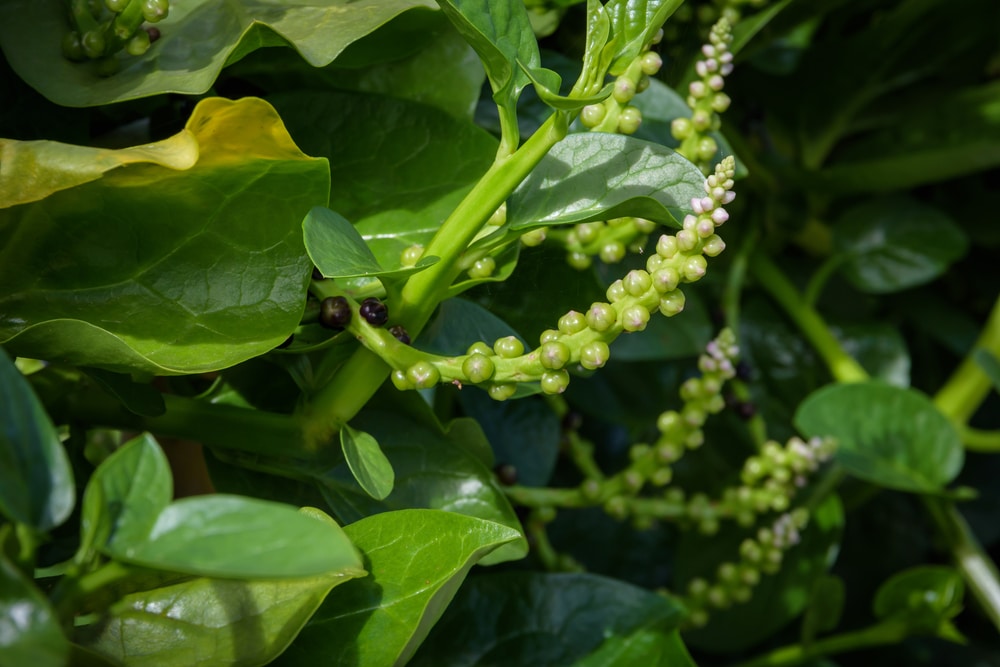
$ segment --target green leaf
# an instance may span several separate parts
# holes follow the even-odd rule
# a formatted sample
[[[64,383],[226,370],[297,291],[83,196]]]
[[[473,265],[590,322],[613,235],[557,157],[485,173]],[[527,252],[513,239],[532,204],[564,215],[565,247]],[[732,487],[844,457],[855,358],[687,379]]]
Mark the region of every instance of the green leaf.
[[[208,91],[224,66],[263,46],[291,46],[314,67],[328,64],[349,45],[404,11],[416,7],[434,7],[428,0],[330,0],[320,3],[290,5],[280,0],[232,0],[221,4],[212,0],[193,0],[171,4],[169,16],[157,25],[163,35],[143,56],[123,58],[120,71],[109,77],[100,77],[91,63],[76,64],[63,57],[58,45],[67,31],[65,4],[59,0],[16,0],[0,4],[0,41],[11,66],[27,82],[57,104],[69,106],[90,106],[166,93],[200,94]]]
[[[161,513],[170,504],[173,494],[173,486],[169,464],[164,453],[151,435],[143,434],[126,443],[98,466],[85,488],[82,508],[80,552],[84,554],[95,549],[111,553],[121,552],[145,541]]]
[[[322,522],[287,505],[237,496],[216,494],[179,499],[161,511],[145,540],[126,543],[114,539],[106,551],[116,559],[141,566],[203,576],[249,579],[258,578],[289,578],[313,576],[334,572],[352,572],[363,568],[359,556],[341,529],[331,521]]]
[[[835,437],[838,442],[836,459],[848,472],[861,479],[894,489],[922,493],[937,493],[959,473],[964,460],[964,453],[959,436],[951,422],[938,411],[930,399],[916,390],[895,387],[875,382],[827,386],[811,394],[801,403],[795,416],[795,425],[806,436]]]
[[[675,318],[653,317],[643,331],[641,336],[625,335],[617,337],[610,346],[611,358],[616,361],[646,361],[676,359],[696,357],[703,351],[705,346],[713,338],[714,328],[708,310],[699,292],[694,288],[684,287],[685,301],[683,317]],[[615,270],[621,269],[615,265]]]
[[[781,0],[768,5],[761,10],[748,17],[741,20],[733,27],[733,41],[730,47],[732,53],[737,54],[784,9],[790,4],[793,0]]]
[[[491,345],[500,337],[515,336],[527,345],[527,341],[502,319],[476,303],[462,298],[451,298],[441,303],[434,318],[418,339],[417,347],[421,350],[444,356],[464,355],[471,345],[481,341]]]
[[[60,623],[46,596],[0,552],[0,656],[4,665],[30,665],[34,667],[64,667],[69,651],[69,643],[60,628]]]
[[[439,6],[480,57],[494,93],[494,98],[499,106],[513,109],[521,90],[529,83],[528,77],[518,65],[519,61],[529,68],[537,68],[540,64],[538,46],[525,8],[521,2],[491,2],[484,0],[439,0]]]
[[[40,532],[47,531],[63,523],[69,516],[75,504],[75,487],[72,469],[55,427],[29,385],[7,355],[6,351],[0,347],[0,470],[0,512],[13,521],[31,526]]]
[[[326,160],[306,157],[291,141],[274,109],[254,97],[235,102],[211,97],[198,103],[184,132],[193,136],[199,151],[197,163],[188,170],[145,163],[107,171],[98,180],[58,190],[36,202],[0,210],[0,282],[6,289],[0,299],[0,341],[16,354],[121,372],[182,374],[216,370],[262,354],[280,344],[300,322],[310,265],[302,245],[301,220],[311,207],[326,200],[329,184]],[[40,178],[63,171],[55,150],[34,171],[11,174],[10,179]]]
[[[988,350],[980,347],[976,349],[972,354],[972,358],[980,368],[989,378],[996,390],[1000,392],[1000,360]]]
[[[163,415],[166,409],[162,394],[150,385],[136,382],[127,376],[98,369],[84,368],[83,371],[102,389],[119,400],[125,408],[134,414],[146,417],[157,417]]]
[[[873,610],[876,617],[882,619],[899,619],[905,621],[914,633],[937,634],[953,638],[954,629],[947,622],[961,611],[964,594],[964,584],[961,574],[953,568],[944,566],[923,566],[911,568],[896,574],[879,587],[873,602]]]
[[[474,564],[499,547],[521,539],[519,531],[492,522],[436,510],[402,510],[372,516],[345,527],[346,532],[363,554],[371,576],[345,586],[322,606],[277,665],[317,664],[402,665],[411,657],[451,600]]]
[[[553,574],[508,572],[477,576],[466,583],[412,662],[410,667],[497,665],[567,665],[595,667],[599,665],[624,665],[670,667],[694,666],[676,630],[685,613],[679,605],[659,595],[617,580],[590,574]]]
[[[809,525],[802,531],[800,543],[785,552],[780,571],[774,575],[763,575],[749,602],[711,613],[708,625],[685,634],[687,644],[712,653],[732,653],[742,651],[773,635],[805,610],[816,582],[826,574],[836,558],[844,525],[844,510],[838,496],[832,495],[813,511]],[[676,556],[677,586],[681,591],[695,575],[712,581],[720,563],[738,561],[739,546],[743,539],[751,535],[746,531],[728,530],[712,536],[685,532]]]
[[[508,202],[507,220],[513,230],[544,226],[587,222],[626,216],[634,216],[680,227],[680,219],[691,212],[690,200],[704,195],[704,177],[698,168],[680,155],[662,146],[621,135],[591,132],[571,134],[555,145],[511,196]]]
[[[329,158],[333,187],[328,205],[353,223],[382,267],[399,267],[401,251],[414,244],[426,244],[449,214],[491,164],[498,148],[496,140],[470,122],[458,120],[439,110],[408,101],[379,96],[333,92],[300,92],[275,95],[271,99],[298,145],[310,154]],[[372,150],[371,137],[378,137],[381,150]]]
[[[99,623],[78,629],[82,642],[89,648],[119,663],[137,667],[159,667],[174,665],[197,665],[201,667],[228,667],[232,665],[264,665],[284,651],[333,588],[351,579],[364,575],[364,571],[353,568],[309,578],[252,581],[200,578],[191,578],[126,596],[114,605]]]
[[[682,4],[683,0],[610,0],[604,5],[612,25],[612,35],[618,46],[610,71],[612,75],[622,74],[628,66],[644,49],[648,48],[657,32],[678,7]]]
[[[492,521],[520,531],[520,522],[495,479],[492,471],[483,461],[476,446],[470,449],[452,439],[441,429],[400,413],[398,409],[368,408],[351,421],[358,428],[372,434],[380,444],[382,451],[389,460],[396,475],[392,494],[380,502],[359,489],[346,463],[324,472],[304,470],[316,479],[331,508],[342,523],[349,524],[379,512],[416,508],[441,509]],[[503,546],[485,557],[484,565],[523,558],[528,548],[524,540],[518,540]],[[425,403],[421,409],[429,411]]]
[[[345,458],[352,473],[362,489],[376,500],[383,500],[392,492],[394,481],[394,474],[391,464],[382,452],[377,441],[370,434],[356,430],[346,424],[341,428],[340,435],[341,445]]]
[[[826,575],[817,581],[812,591],[802,624],[802,644],[808,644],[814,640],[817,635],[831,631],[837,626],[843,613],[845,597],[845,588],[843,580],[839,577],[834,575]]]
[[[847,260],[840,266],[846,277],[860,290],[875,294],[895,292],[928,282],[943,274],[952,263],[964,255],[968,245],[966,235],[946,214],[930,206],[908,198],[893,197],[872,200],[845,212],[834,226],[834,240],[838,249],[847,255]]]
[[[314,207],[302,222],[306,249],[313,262],[326,278],[369,277],[397,277],[417,272],[437,262],[438,258],[424,257],[414,266],[387,270],[382,267],[353,225],[336,212],[322,207]],[[398,256],[395,264],[399,264]]]

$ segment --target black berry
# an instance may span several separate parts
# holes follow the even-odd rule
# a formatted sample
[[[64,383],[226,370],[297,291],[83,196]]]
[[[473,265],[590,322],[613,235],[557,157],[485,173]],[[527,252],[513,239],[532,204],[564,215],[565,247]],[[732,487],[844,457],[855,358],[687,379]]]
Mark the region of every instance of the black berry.
[[[389,330],[394,337],[403,344],[408,345],[411,343],[411,339],[408,333],[402,325],[393,325]]]
[[[494,471],[499,481],[502,485],[509,486],[513,485],[517,483],[517,471],[516,467],[510,464],[500,464],[495,467]]]
[[[321,325],[327,328],[334,329],[342,329],[348,325],[351,321],[352,313],[350,306],[346,298],[342,296],[327,297],[321,302],[319,320]]]
[[[160,30],[158,28],[151,26],[143,28],[148,34],[150,43],[156,42],[160,38],[161,34]]]
[[[386,305],[377,298],[370,297],[363,300],[358,311],[364,319],[370,324],[374,326],[384,326],[388,319],[388,310]]]

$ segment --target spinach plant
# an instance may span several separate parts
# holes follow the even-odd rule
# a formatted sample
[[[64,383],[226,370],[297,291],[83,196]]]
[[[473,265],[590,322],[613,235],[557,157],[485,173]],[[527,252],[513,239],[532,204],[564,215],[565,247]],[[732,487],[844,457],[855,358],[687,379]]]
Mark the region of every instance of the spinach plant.
[[[988,551],[995,546],[1000,328],[992,219],[1000,141],[996,4],[984,0],[847,2],[627,0],[320,0],[296,4],[268,0],[10,0],[1,5],[0,225],[0,663],[15,665],[722,665],[865,664],[966,664],[997,652],[1000,577]]]

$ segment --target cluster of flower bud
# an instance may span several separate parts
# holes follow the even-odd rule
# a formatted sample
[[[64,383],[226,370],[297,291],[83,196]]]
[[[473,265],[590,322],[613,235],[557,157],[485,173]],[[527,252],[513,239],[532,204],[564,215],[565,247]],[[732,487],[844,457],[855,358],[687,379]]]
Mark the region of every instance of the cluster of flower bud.
[[[661,56],[654,51],[646,50],[635,58],[615,80],[611,95],[602,102],[586,106],[581,110],[580,121],[584,127],[594,131],[613,132],[629,135],[634,133],[641,127],[642,117],[640,110],[631,104],[634,96],[649,87],[650,77],[658,73],[663,63]]]
[[[741,543],[739,550],[739,562],[725,562],[718,565],[713,582],[703,578],[694,578],[689,582],[684,602],[690,613],[688,623],[695,627],[705,626],[711,610],[728,609],[731,605],[749,601],[762,576],[779,572],[785,553],[800,542],[800,532],[806,527],[810,516],[806,510],[800,508],[779,516],[770,527],[764,527],[758,530],[755,538],[748,538]]]
[[[589,268],[592,264],[594,255],[598,257],[606,264],[618,263],[624,259],[627,252],[640,252],[644,247],[649,236],[656,228],[656,223],[642,218],[632,217],[623,217],[607,220],[576,224],[562,239],[567,251],[567,262],[574,268],[581,270]]]
[[[484,342],[474,343],[463,356],[441,357],[411,349],[401,350],[377,329],[361,327],[358,338],[395,368],[390,378],[400,390],[426,388],[441,382],[449,382],[460,386],[467,383],[482,385],[494,399],[505,400],[513,396],[518,383],[538,381],[543,393],[560,394],[568,387],[570,370],[589,371],[603,367],[610,355],[609,345],[620,333],[643,331],[655,310],[669,317],[683,311],[685,295],[677,288],[681,283],[697,281],[706,273],[706,256],[715,256],[726,247],[714,230],[729,218],[723,206],[731,202],[735,161],[729,156],[717,166],[716,173],[705,180],[706,196],[692,200],[692,209],[698,213],[685,217],[684,228],[672,236],[662,235],[657,244],[657,252],[648,259],[646,269],[633,270],[609,286],[606,293],[607,302],[594,302],[585,313],[570,311],[560,318],[556,329],[546,330],[541,334],[538,347],[528,352],[521,340],[513,336],[500,338],[491,346]],[[720,396],[713,404],[725,405]]]
[[[717,143],[708,133],[720,127],[719,115],[728,109],[732,100],[722,91],[725,83],[724,77],[730,74],[733,68],[733,53],[729,50],[733,38],[729,21],[723,17],[711,29],[708,43],[702,46],[702,58],[697,61],[695,67],[698,78],[689,84],[687,103],[693,112],[690,118],[683,117],[675,119],[671,126],[671,133],[681,144],[677,151],[706,169],[719,149]]]
[[[158,28],[141,26],[145,20],[153,24],[165,18],[169,11],[169,0],[82,0],[75,0],[70,3],[70,17],[73,29],[64,36],[62,43],[63,54],[67,59],[78,62],[89,60],[97,61],[99,74],[107,76],[116,72],[120,64],[116,56],[122,50],[133,56],[141,56],[160,35]]]

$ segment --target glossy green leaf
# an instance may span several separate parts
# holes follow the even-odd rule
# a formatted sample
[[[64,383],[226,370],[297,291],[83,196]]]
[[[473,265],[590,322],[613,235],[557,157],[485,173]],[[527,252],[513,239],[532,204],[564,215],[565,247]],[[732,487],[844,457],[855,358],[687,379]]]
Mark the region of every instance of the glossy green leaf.
[[[155,439],[150,434],[144,434],[129,441],[100,464],[90,479],[84,492],[81,523],[81,553],[94,549],[113,553],[120,552],[145,541],[161,513],[170,504],[173,494],[172,476],[167,458]]]
[[[329,158],[332,187],[329,206],[354,224],[382,267],[399,267],[401,251],[414,244],[426,244],[447,216],[493,161],[497,148],[496,140],[470,122],[458,120],[439,110],[416,103],[373,95],[331,92],[281,93],[270,98],[298,145],[310,154]],[[371,137],[378,137],[382,150],[373,150]]]
[[[346,527],[345,531],[362,552],[371,576],[348,585],[326,601],[278,664],[292,665],[317,664],[401,665],[406,663],[446,608],[474,564],[499,547],[520,540],[520,533],[506,526],[449,512],[430,510],[402,510],[372,516]]]
[[[152,589],[127,595],[113,606],[99,623],[78,630],[83,645],[119,663],[137,667],[196,665],[200,667],[229,667],[233,665],[263,665],[269,663],[287,648],[333,587],[365,574],[359,567],[308,578],[250,581],[201,578],[190,578]]]
[[[946,622],[961,612],[964,594],[964,584],[961,574],[951,567],[939,566],[922,566],[908,569],[895,575],[884,583],[877,591],[873,603],[873,610],[876,617],[882,619],[897,618],[905,621],[914,632],[936,634],[942,631],[949,633],[953,631]]]
[[[821,578],[817,581],[812,591],[802,622],[802,641],[804,645],[813,641],[818,635],[833,630],[840,622],[844,607],[845,595],[844,581],[840,577],[833,575],[829,575]]]
[[[160,513],[145,540],[124,544],[113,540],[106,551],[116,559],[146,567],[211,577],[254,578],[294,578],[362,568],[358,555],[341,529],[334,524],[322,522],[286,505],[237,496],[216,494],[181,499],[172,503]]]
[[[29,665],[33,667],[64,667],[70,646],[61,630],[59,621],[44,594],[0,552],[0,663],[13,667],[17,665]]]
[[[136,382],[124,375],[98,369],[85,369],[84,372],[102,389],[116,398],[132,413],[138,415],[146,417],[156,417],[162,415],[165,411],[165,404],[162,394],[150,385]]]
[[[836,558],[844,524],[844,508],[836,495],[829,497],[813,511],[809,524],[801,534],[801,542],[785,552],[780,571],[773,575],[762,575],[749,603],[737,604],[726,610],[712,611],[708,625],[684,635],[689,645],[714,653],[731,653],[745,650],[772,635],[801,614],[806,608],[816,582],[827,573]],[[678,589],[682,590],[693,577],[699,576],[713,581],[719,564],[739,561],[739,544],[749,535],[744,531],[728,530],[712,536],[685,532],[677,553],[676,567]]]
[[[610,71],[611,75],[618,75],[624,72],[633,59],[649,46],[657,32],[678,7],[682,4],[683,0],[610,0],[604,5],[611,21],[612,35],[618,46]]]
[[[373,277],[396,277],[416,272],[437,262],[437,258],[422,257],[414,267],[398,267],[399,258],[395,259],[396,268],[387,270],[382,267],[353,225],[336,212],[322,207],[314,207],[302,222],[306,249],[313,262],[326,278]]]
[[[453,298],[442,302],[434,318],[421,334],[417,344],[419,349],[439,355],[450,356],[465,354],[469,347],[476,342],[485,342],[491,345],[499,338],[509,336],[517,336],[527,347],[527,341],[509,325],[490,311],[474,302],[461,298]]]
[[[377,441],[370,434],[356,430],[345,424],[340,431],[341,447],[350,470],[361,487],[376,500],[383,500],[392,492],[394,481],[394,474],[391,464],[382,452]]]
[[[540,66],[538,46],[523,4],[518,2],[490,2],[486,0],[440,0],[439,5],[461,34],[478,54],[484,66],[498,105],[512,108],[524,86],[529,83],[528,77],[516,63],[520,62],[529,68]]]
[[[69,516],[75,504],[75,487],[72,469],[55,427],[29,385],[7,355],[4,349],[0,347],[0,513],[13,521],[31,526],[39,531],[47,531],[64,522]]]
[[[626,216],[636,216],[679,227],[681,219],[690,212],[690,199],[704,195],[704,176],[697,167],[675,152],[662,146],[621,135],[600,133],[578,133],[570,135],[554,146],[508,200],[507,221],[514,230],[534,227],[586,222]]]
[[[945,272],[950,265],[965,253],[968,243],[966,235],[944,212],[912,199],[894,197],[872,200],[845,212],[834,227],[834,243],[848,258],[840,267],[848,279],[861,291],[878,294],[898,291],[928,282]]]
[[[0,297],[0,339],[13,353],[121,372],[180,374],[220,369],[266,352],[284,341],[300,320],[310,265],[302,245],[301,220],[311,207],[326,200],[329,183],[325,160],[307,157],[292,143],[274,109],[259,99],[249,98],[234,102],[211,97],[197,104],[185,131],[194,136],[200,150],[197,164],[185,170],[142,164],[110,170],[98,180],[55,192],[40,201],[0,210],[0,282],[6,289]],[[61,169],[54,153],[39,174]]]
[[[548,574],[521,572],[479,575],[467,582],[410,665],[414,667],[498,665],[568,665],[594,667],[598,665],[624,665],[668,667],[694,666],[679,636],[678,627],[684,616],[683,608],[664,597],[620,581],[591,574]],[[640,648],[646,650],[646,660],[642,659]]]
[[[58,46],[67,30],[64,4],[58,0],[16,0],[0,4],[0,41],[13,68],[26,81],[50,99],[65,106],[91,106],[170,92],[197,94],[207,92],[224,66],[263,46],[292,46],[313,66],[327,65],[348,46],[404,11],[416,7],[434,7],[428,0],[330,0],[290,5],[279,0],[238,0],[222,3],[211,0],[193,0],[171,4],[168,17],[158,24],[162,36],[143,56],[123,58],[120,71],[109,77],[100,77],[91,63],[73,63],[64,58]]]
[[[960,472],[964,459],[964,452],[959,435],[949,420],[939,412],[929,398],[916,390],[899,388],[875,382],[827,386],[809,395],[800,405],[795,416],[795,425],[806,436],[834,437],[838,442],[836,460],[854,476],[887,487],[904,491],[933,493],[941,490]]]
[[[372,434],[377,440],[395,472],[395,482],[392,493],[382,501],[375,500],[359,488],[346,463],[320,474],[311,470],[331,508],[342,523],[349,524],[375,513],[414,508],[441,509],[495,522],[520,531],[520,522],[496,481],[491,469],[484,463],[476,447],[469,449],[449,437],[438,427],[431,426],[397,410],[365,409],[351,422],[355,427]],[[528,548],[524,540],[517,540],[501,547],[484,558],[484,565],[523,558]]]

